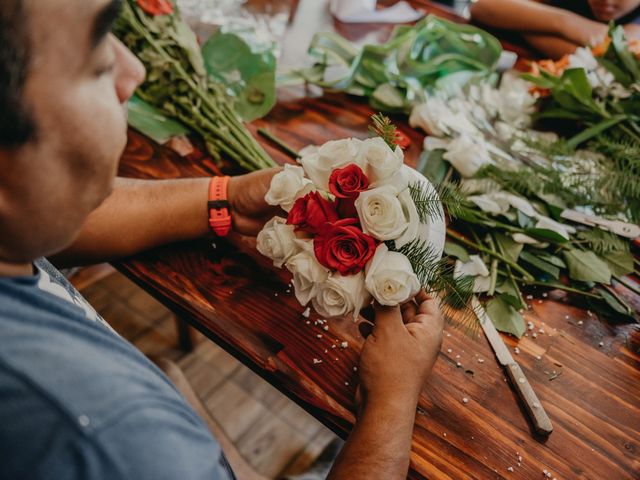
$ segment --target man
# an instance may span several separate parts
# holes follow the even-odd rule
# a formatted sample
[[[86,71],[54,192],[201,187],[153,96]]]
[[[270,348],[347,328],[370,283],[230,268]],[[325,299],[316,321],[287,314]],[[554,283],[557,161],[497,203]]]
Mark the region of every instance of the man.
[[[108,32],[120,6],[113,0],[2,0],[0,8],[0,479],[234,479],[228,463],[207,426],[163,373],[113,331],[43,257],[54,257],[58,263],[90,262],[132,254],[161,244],[209,234],[207,203],[210,178],[153,182],[113,179],[126,139],[125,103],[145,75],[141,64]],[[423,294],[401,308],[378,308],[374,330],[365,343],[360,360],[362,413],[329,478],[335,479],[404,479],[408,470],[411,435],[418,396],[440,348],[442,324],[436,301]],[[235,232],[254,235],[273,212],[263,199],[274,170],[231,178],[227,192]]]
[[[618,24],[624,25],[627,35],[633,38],[640,36],[640,26],[636,24],[640,16],[640,0],[475,0],[470,7],[472,19],[481,24],[496,28],[516,31],[533,47],[547,57],[558,58],[574,52],[577,47],[599,43],[606,35],[609,21],[614,21]]]

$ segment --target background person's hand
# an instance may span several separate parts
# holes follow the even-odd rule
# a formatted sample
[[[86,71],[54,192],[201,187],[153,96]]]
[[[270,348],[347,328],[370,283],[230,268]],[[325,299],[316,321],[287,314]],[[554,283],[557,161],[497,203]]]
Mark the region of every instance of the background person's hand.
[[[400,307],[376,307],[375,325],[371,334],[367,337],[360,358],[360,398],[364,404],[380,402],[417,402],[423,386],[433,367],[442,343],[443,317],[440,311],[438,299],[430,297],[421,290],[415,301],[411,301]]]
[[[240,234],[254,236],[258,234],[266,222],[275,215],[282,212],[279,208],[267,204],[264,198],[270,186],[271,181],[274,175],[281,171],[281,167],[256,171],[243,175],[231,177],[228,187],[228,197],[231,207],[231,213],[234,231]]]
[[[628,24],[624,26],[624,28],[625,34],[628,39],[640,39],[640,25],[638,24]]]

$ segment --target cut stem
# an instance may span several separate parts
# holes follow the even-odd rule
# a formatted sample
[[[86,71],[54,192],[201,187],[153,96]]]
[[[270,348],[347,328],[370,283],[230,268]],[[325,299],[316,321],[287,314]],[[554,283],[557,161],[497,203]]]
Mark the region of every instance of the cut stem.
[[[516,271],[520,273],[525,279],[533,281],[534,277],[528,272],[516,263],[508,259],[502,255],[496,252],[468,240],[461,235],[454,231],[448,228],[447,233],[448,235],[466,245],[488,254],[500,260],[506,264],[510,266]]]
[[[282,150],[294,159],[302,158],[301,157],[300,153],[282,140],[267,130],[263,128],[258,128],[258,133],[274,143]]]

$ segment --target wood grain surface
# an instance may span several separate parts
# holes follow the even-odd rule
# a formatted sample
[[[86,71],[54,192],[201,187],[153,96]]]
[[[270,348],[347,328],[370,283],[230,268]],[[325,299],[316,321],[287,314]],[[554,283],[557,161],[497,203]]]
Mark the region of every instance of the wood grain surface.
[[[447,328],[440,357],[420,399],[413,439],[410,479],[491,479],[498,478],[543,479],[545,470],[557,479],[640,480],[640,332],[637,326],[606,323],[574,303],[574,299],[559,291],[546,294],[532,290],[525,318],[535,326],[521,341],[503,336],[512,353],[517,344],[520,354],[514,354],[553,423],[555,431],[548,439],[534,437],[515,391],[510,387],[484,336],[470,336],[455,326],[455,318]],[[254,250],[253,241],[234,236],[228,240],[206,239],[165,246],[119,262],[116,267],[343,437],[347,436],[355,420],[353,404],[357,380],[357,363],[366,319],[329,321],[327,331],[312,311],[308,319],[290,290],[288,273],[275,269]],[[350,136],[365,138],[371,110],[364,101],[339,94],[322,94],[314,89],[295,88],[280,91],[278,104],[267,117],[249,126],[253,130],[265,127],[295,148]],[[120,166],[120,175],[139,178],[175,178],[237,172],[231,167],[218,168],[201,153],[182,158],[131,130],[128,145]],[[325,1],[303,0],[291,4],[295,8],[282,53],[292,63],[306,48],[314,31],[332,29],[351,39],[383,40],[390,30],[388,26],[370,25],[346,26],[331,20]],[[394,118],[413,143],[406,154],[408,164],[414,165],[421,150],[422,135],[410,128],[402,118]],[[276,162],[283,163],[291,160],[267,143],[263,143]],[[619,292],[640,308],[640,299],[618,285]],[[414,3],[434,11],[426,0]]]

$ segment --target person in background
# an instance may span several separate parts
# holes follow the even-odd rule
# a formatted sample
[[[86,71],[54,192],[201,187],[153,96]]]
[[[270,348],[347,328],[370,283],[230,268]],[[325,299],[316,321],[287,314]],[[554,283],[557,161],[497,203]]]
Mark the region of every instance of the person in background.
[[[61,266],[102,261],[130,255],[162,244],[210,235],[207,208],[209,177],[150,182],[115,178],[119,159],[127,142],[126,102],[146,75],[138,60],[109,32],[121,6],[118,0],[1,0],[0,11],[0,479],[165,480],[235,479],[258,479],[216,427],[175,365],[159,363],[164,372],[111,329],[45,257]],[[406,477],[418,397],[440,350],[443,324],[437,301],[422,294],[401,308],[377,308],[373,333],[365,340],[360,361],[361,414],[330,474],[329,479],[400,479]],[[236,234],[255,235],[275,212],[263,199],[276,169],[230,178],[226,193]]]
[[[610,21],[624,26],[628,38],[640,38],[640,0],[473,0],[469,10],[473,21],[485,26],[517,32],[528,43],[544,56],[556,59],[574,52],[577,47],[598,44],[605,38]]]

